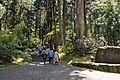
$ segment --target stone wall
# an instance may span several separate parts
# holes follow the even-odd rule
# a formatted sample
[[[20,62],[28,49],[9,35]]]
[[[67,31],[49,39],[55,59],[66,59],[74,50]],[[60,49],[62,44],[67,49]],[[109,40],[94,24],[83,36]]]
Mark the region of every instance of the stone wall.
[[[104,47],[99,47],[96,54],[95,61],[97,63],[120,63],[120,47],[111,46],[108,46]]]
[[[113,64],[99,63],[72,63],[72,65],[80,67],[88,68],[92,69],[97,70],[108,72],[120,73],[120,64]]]

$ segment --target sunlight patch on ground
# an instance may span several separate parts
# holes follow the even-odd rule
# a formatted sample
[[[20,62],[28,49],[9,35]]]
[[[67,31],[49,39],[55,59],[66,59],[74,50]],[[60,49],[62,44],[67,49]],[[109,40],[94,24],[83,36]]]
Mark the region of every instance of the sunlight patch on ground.
[[[119,78],[120,76],[120,74],[116,73],[103,72],[94,70],[93,70],[88,69],[80,72],[83,74],[87,74],[85,75],[89,76],[94,79],[97,80],[120,80]]]
[[[54,72],[51,72],[55,74],[58,73],[63,73],[70,70],[71,69],[67,68],[63,70],[52,71]]]
[[[91,63],[91,57],[90,56],[95,54],[86,55],[84,56],[80,56],[77,54],[70,54],[66,55],[62,54],[62,59],[65,63],[69,64],[74,63]]]
[[[76,70],[73,71],[68,75],[73,76],[78,76],[84,78],[86,78],[87,75],[82,73],[80,72],[82,71]]]
[[[45,62],[32,62],[34,63],[30,63],[29,65],[34,66],[45,66],[44,63]],[[46,62],[47,65],[49,62]]]
[[[66,71],[62,70],[60,71],[54,71],[51,73],[57,74],[58,73],[62,73]]]
[[[87,69],[82,71],[76,70],[73,71],[68,75],[73,76],[77,76],[81,78],[88,78],[87,79],[88,80],[89,80],[90,77],[90,80],[120,80],[120,74],[116,73],[103,72],[89,69]],[[86,79],[85,79],[85,80],[86,80]]]

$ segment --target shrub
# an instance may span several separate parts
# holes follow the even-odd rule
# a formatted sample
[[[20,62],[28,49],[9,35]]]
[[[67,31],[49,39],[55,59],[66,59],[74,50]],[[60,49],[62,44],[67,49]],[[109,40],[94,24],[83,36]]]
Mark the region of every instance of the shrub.
[[[22,58],[23,58],[23,62],[31,62],[32,60],[32,58],[28,53],[24,52],[19,56]]]
[[[13,55],[11,52],[15,49],[15,45],[11,44],[6,44],[8,45],[1,43],[0,46],[0,61],[3,63],[9,63],[13,61],[12,57]]]
[[[87,39],[87,38],[83,40],[77,39],[74,43],[74,47],[73,51],[77,52],[79,54],[88,53],[92,53],[92,51],[98,47],[99,47],[99,45],[96,40],[91,39]]]
[[[37,38],[31,38],[30,41],[30,48],[37,48],[39,43],[41,43],[41,41]]]

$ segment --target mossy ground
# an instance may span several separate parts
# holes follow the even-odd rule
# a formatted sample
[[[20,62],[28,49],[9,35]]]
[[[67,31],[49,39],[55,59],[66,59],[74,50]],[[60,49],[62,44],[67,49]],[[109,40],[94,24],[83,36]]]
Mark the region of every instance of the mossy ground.
[[[18,64],[9,63],[3,64],[0,65],[0,70],[3,70],[13,68],[26,65],[28,63],[26,62]]]
[[[83,56],[81,56],[77,54],[66,54],[66,55],[63,53],[61,53],[60,56],[61,60],[66,63],[68,64],[75,63],[91,63],[91,56],[93,56],[94,58],[95,54],[86,54]]]

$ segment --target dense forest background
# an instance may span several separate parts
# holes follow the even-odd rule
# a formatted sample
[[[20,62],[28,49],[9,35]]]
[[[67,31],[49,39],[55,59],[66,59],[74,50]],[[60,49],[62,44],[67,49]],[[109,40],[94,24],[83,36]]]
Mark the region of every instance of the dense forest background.
[[[0,0],[0,63],[12,62],[13,61],[17,60],[18,58],[22,58],[24,62],[25,61],[30,61],[31,59],[29,55],[28,55],[26,51],[30,51],[32,49],[37,50],[38,45],[43,44],[43,45],[47,45],[52,48],[58,47],[56,48],[60,49],[60,53],[61,52],[73,54],[77,54],[94,53],[95,50],[100,46],[120,46],[120,1],[118,0]]]

